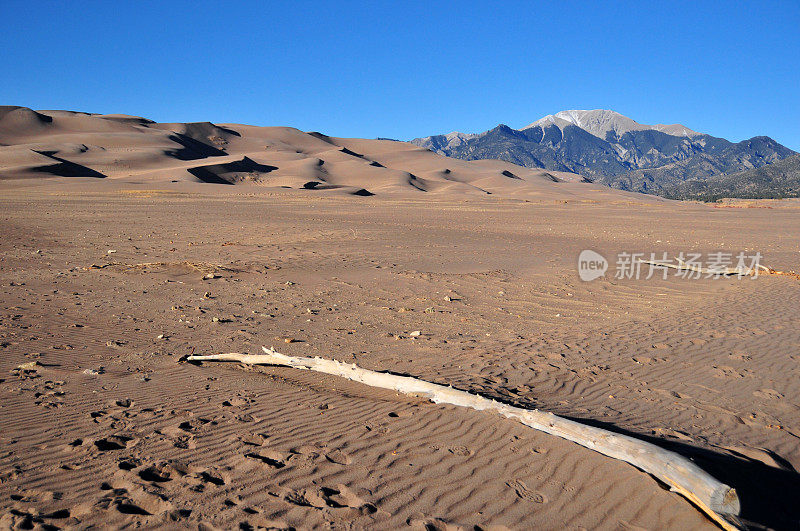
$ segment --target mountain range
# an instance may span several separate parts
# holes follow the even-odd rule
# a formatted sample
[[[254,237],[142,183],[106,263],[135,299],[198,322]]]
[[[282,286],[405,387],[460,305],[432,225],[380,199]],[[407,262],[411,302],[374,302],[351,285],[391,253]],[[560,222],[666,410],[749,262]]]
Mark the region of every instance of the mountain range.
[[[614,111],[599,110],[569,110],[546,116],[520,129],[515,129],[503,124],[481,134],[467,134],[458,132],[413,139],[412,143],[443,155],[466,160],[499,159],[526,167],[576,173],[590,180],[623,190],[655,194],[673,198],[689,198],[704,197],[702,182],[709,181],[709,195],[731,197],[781,197],[787,190],[773,186],[773,182],[745,172],[780,161],[796,153],[767,136],[758,136],[737,143],[692,130],[680,124],[644,125]],[[752,179],[745,184],[741,179]]]

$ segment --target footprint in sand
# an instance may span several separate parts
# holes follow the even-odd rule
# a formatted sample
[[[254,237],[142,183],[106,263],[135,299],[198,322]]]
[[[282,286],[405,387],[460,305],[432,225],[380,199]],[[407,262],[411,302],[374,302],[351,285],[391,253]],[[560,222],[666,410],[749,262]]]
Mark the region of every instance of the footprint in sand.
[[[266,442],[268,435],[265,433],[252,433],[254,434],[244,435],[239,437],[238,439],[241,443],[252,446],[263,446]]]
[[[273,468],[279,469],[286,467],[286,462],[283,456],[278,452],[267,449],[261,449],[245,454],[245,458],[255,459]]]
[[[154,488],[160,489],[156,493],[163,493],[163,486],[167,483],[178,480],[189,489],[198,492],[203,492],[208,485],[221,486],[228,484],[230,480],[228,474],[215,468],[205,468],[185,463],[179,460],[158,461],[142,467],[143,463],[140,459],[131,457],[120,461],[119,465],[120,469],[134,474]],[[110,486],[106,484],[106,489],[117,488],[117,484]],[[122,487],[126,488],[127,483],[121,483]],[[141,470],[136,471],[137,467]]]
[[[283,500],[291,504],[300,506],[322,508],[327,507],[327,503],[318,492],[312,489],[304,489],[299,491],[289,491],[283,495]]]
[[[713,375],[718,378],[734,379],[743,378],[746,376],[746,369],[744,372],[738,370],[733,367],[727,366],[721,365],[723,366],[713,366]]]
[[[115,401],[116,406],[126,409],[131,407],[134,403],[134,401],[130,399],[124,398],[126,399],[119,399]]]
[[[250,414],[244,413],[246,414],[237,415],[235,418],[237,421],[247,423],[258,422],[260,419]]]
[[[534,491],[528,487],[524,481],[517,479],[510,482],[507,482],[506,485],[514,489],[518,497],[524,500],[536,503],[547,503],[549,500],[545,495]]]
[[[217,422],[211,419],[205,418],[194,418],[183,422],[178,425],[178,428],[183,431],[189,433],[196,433],[208,424],[212,426],[217,424]]]
[[[312,466],[316,460],[324,455],[324,448],[311,445],[303,445],[298,447],[294,447],[289,450],[290,454],[286,459],[286,463],[298,468],[308,468]]]
[[[134,438],[120,435],[114,435],[94,441],[95,447],[102,452],[126,449],[131,446],[137,441]]]
[[[767,399],[775,400],[779,400],[784,398],[783,394],[773,389],[764,388],[753,392],[753,395],[760,398]]]
[[[116,482],[112,484],[104,483],[100,489],[110,491],[95,504],[96,509],[114,509],[123,514],[145,516],[161,514],[171,510],[172,505],[166,496],[149,492],[142,487],[128,482]]]
[[[348,465],[352,463],[351,457],[347,454],[338,449],[326,453],[325,456],[327,460],[333,463],[344,465]]]
[[[231,399],[222,402],[222,406],[225,408],[231,408],[229,407],[239,408],[244,407],[249,405],[249,400],[239,397],[235,397]]]
[[[222,486],[228,484],[230,480],[227,474],[212,468],[204,471],[200,473],[200,478],[207,483],[209,483],[218,486]]]
[[[119,460],[118,467],[122,470],[129,471],[137,468],[142,465],[142,460],[136,457],[129,457]]]
[[[5,529],[58,529],[60,528],[45,521],[52,519],[65,519],[70,517],[70,513],[68,509],[64,509],[44,514],[35,514],[17,509],[12,509],[0,518],[0,528]]]
[[[173,440],[173,447],[181,449],[196,449],[196,444],[192,436],[179,436]]]
[[[383,424],[373,423],[369,423],[365,425],[366,431],[377,434],[382,435],[388,434],[390,430],[387,426]]]
[[[155,483],[163,483],[171,481],[180,473],[168,463],[156,463],[156,464],[149,466],[138,472],[139,477],[144,480]]]
[[[327,487],[323,486],[320,490],[322,496],[330,507],[339,508],[350,508],[359,510],[360,514],[372,514],[378,511],[377,507],[373,504],[367,502],[353,492],[345,484],[338,484],[334,487]]]
[[[89,414],[92,419],[94,423],[100,423],[108,414],[106,411],[102,410],[97,410],[99,411],[94,411]]]
[[[469,457],[474,453],[470,449],[464,446],[453,446],[448,448],[448,451],[452,454],[459,456]]]
[[[172,441],[174,447],[182,449],[194,449],[196,446],[194,432],[203,424],[193,424],[188,421],[175,425],[157,430],[154,432],[164,436]]]
[[[350,509],[355,511],[346,515],[354,518],[363,515],[371,515],[378,512],[378,508],[373,504],[365,501],[343,484],[338,484],[334,487],[308,488],[300,490],[286,490],[282,495],[278,494],[283,500],[294,505],[317,508]],[[345,516],[345,513],[338,516]]]

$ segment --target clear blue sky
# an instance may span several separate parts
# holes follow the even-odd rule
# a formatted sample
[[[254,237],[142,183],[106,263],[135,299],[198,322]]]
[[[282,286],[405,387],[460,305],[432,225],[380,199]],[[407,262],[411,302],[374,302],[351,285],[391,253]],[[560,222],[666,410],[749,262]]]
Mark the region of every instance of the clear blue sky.
[[[737,141],[764,133],[798,151],[800,144],[800,0],[743,2],[422,2],[343,2],[66,2],[24,2],[4,0],[0,8],[4,22],[0,40],[0,104],[140,115],[159,121],[209,121],[292,126],[339,136],[410,138],[452,131],[479,132],[503,123],[519,128],[546,114],[565,109],[611,108],[644,123],[681,123],[693,129]]]

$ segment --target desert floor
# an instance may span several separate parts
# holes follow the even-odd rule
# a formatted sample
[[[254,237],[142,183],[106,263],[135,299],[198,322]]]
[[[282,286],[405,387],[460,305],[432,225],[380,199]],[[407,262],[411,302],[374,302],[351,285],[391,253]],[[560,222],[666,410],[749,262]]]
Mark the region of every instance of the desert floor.
[[[575,266],[581,249],[595,249],[610,258],[619,252],[760,251],[769,267],[796,270],[800,255],[800,202],[765,203],[776,208],[726,208],[666,202],[585,201],[325,195],[317,191],[185,183],[138,184],[73,182],[4,188],[0,202],[0,307],[0,525],[209,528],[308,527],[558,528],[715,528],[695,507],[634,467],[488,413],[441,406],[322,375],[288,369],[181,361],[189,353],[258,352],[263,344],[287,354],[336,358],[371,369],[396,371],[628,433],[687,455],[740,493],[744,519],[755,527],[787,528],[797,523],[800,455],[800,280],[769,275],[754,279],[579,280]]]

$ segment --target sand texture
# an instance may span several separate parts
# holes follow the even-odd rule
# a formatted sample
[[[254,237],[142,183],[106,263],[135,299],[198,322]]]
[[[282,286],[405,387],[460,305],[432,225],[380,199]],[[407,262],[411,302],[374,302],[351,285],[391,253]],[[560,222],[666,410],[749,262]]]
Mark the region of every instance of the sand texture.
[[[289,129],[207,124],[153,124],[138,118],[51,112],[49,122],[34,111],[15,109],[0,117],[0,215],[0,526],[220,528],[615,529],[715,529],[714,524],[679,496],[634,467],[488,412],[441,405],[329,376],[286,368],[181,362],[187,355],[260,351],[262,344],[294,356],[321,356],[446,384],[522,407],[536,407],[657,444],[685,456],[739,492],[746,525],[782,529],[797,526],[800,458],[800,281],[784,275],[744,279],[579,280],[575,265],[581,249],[593,249],[611,257],[618,252],[761,251],[765,265],[795,271],[800,257],[800,202],[780,201],[725,208],[627,194],[494,161],[465,162],[447,159],[400,142],[326,138]],[[58,176],[54,156],[106,176]],[[185,140],[218,136],[221,156]],[[40,148],[22,147],[23,131]],[[209,174],[237,186],[217,185]]]

